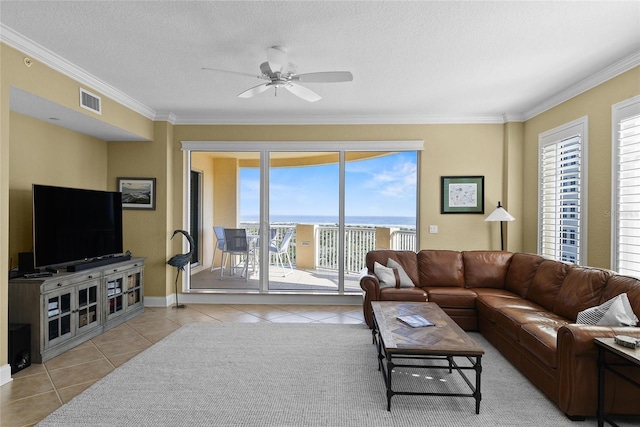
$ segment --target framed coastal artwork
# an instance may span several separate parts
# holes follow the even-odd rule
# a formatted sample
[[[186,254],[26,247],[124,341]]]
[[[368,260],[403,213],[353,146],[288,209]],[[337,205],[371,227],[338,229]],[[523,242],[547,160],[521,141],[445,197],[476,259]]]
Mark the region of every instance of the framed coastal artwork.
[[[123,209],[131,209],[156,210],[156,178],[138,178],[118,177],[118,191],[122,193],[122,201]]]
[[[484,176],[441,176],[441,214],[484,214]]]

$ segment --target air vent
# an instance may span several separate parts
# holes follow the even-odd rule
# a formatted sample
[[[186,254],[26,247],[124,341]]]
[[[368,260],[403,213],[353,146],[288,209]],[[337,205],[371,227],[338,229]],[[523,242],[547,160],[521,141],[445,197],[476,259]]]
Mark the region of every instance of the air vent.
[[[80,87],[80,107],[93,111],[94,113],[101,114],[101,99],[100,97],[85,90]]]

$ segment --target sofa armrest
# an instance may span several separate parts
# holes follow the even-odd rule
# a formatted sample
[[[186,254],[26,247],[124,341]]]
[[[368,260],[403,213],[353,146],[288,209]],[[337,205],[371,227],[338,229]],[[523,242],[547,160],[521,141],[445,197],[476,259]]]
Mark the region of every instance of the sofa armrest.
[[[379,280],[374,273],[369,272],[360,276],[360,285],[363,290],[367,293],[371,293],[372,301],[379,300],[380,290],[380,285]]]
[[[373,273],[369,271],[360,275],[360,285],[364,292],[363,295],[363,312],[366,324],[371,328],[373,327],[373,319],[371,302],[380,300],[380,284],[377,276]]]
[[[617,335],[625,335],[640,338],[640,328],[635,327],[617,326],[608,326],[577,324],[569,324],[561,327],[558,332],[558,349],[560,352],[567,353],[570,357],[597,356],[597,348],[593,338],[612,338]]]
[[[598,374],[597,368],[598,348],[594,341],[595,337],[606,337],[610,338],[616,335],[626,335],[640,338],[640,328],[578,324],[563,325],[558,331],[557,340],[557,362],[559,383],[560,387],[558,407],[568,415],[594,415],[597,404]]]

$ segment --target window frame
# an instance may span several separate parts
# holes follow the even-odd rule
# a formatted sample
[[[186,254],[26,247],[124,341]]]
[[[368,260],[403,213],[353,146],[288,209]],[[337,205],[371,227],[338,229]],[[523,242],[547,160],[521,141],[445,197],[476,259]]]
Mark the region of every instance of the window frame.
[[[557,145],[572,138],[580,137],[580,179],[578,191],[579,195],[579,223],[578,227],[579,231],[576,260],[576,264],[585,264],[587,259],[587,232],[588,217],[587,213],[588,197],[588,116],[585,116],[539,134],[538,145],[538,213],[537,240],[537,251],[539,255],[563,261],[544,253],[543,242],[543,233],[544,229],[543,218],[543,198],[544,194],[543,181],[543,150],[550,145]],[[560,237],[559,232],[556,232],[556,238]]]

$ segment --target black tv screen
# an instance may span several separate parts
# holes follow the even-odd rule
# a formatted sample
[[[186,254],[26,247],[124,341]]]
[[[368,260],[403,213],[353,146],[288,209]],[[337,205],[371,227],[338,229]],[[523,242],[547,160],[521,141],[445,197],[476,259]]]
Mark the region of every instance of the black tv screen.
[[[58,187],[33,184],[34,263],[35,267],[44,267],[98,258],[122,253],[122,196],[120,192],[114,192]]]

